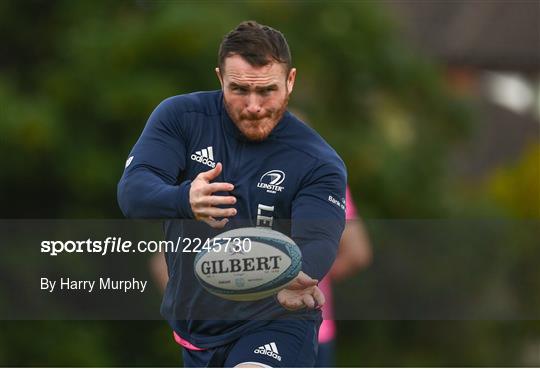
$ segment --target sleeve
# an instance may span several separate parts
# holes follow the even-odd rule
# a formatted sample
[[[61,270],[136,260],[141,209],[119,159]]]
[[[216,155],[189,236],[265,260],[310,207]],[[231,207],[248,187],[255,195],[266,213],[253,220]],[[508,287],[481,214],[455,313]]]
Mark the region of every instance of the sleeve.
[[[328,164],[320,165],[314,169],[293,201],[292,210],[292,237],[299,246],[302,252],[302,271],[311,277],[320,280],[324,277],[331,267],[334,261],[345,224],[346,170],[341,160],[339,164]]]
[[[191,181],[177,182],[179,177],[186,167],[186,142],[181,131],[180,114],[175,110],[172,99],[166,99],[151,114],[141,135],[129,155],[124,172],[117,189],[118,203],[124,215],[129,218],[194,218],[189,202],[189,193]]]

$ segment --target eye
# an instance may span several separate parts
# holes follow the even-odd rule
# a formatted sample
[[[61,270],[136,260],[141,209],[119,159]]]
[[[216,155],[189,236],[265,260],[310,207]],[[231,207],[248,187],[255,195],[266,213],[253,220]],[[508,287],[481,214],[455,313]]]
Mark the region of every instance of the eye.
[[[263,96],[267,96],[271,94],[272,92],[276,90],[276,88],[272,87],[268,87],[270,88],[265,88],[260,91],[260,94]]]
[[[243,87],[239,86],[231,86],[231,91],[238,94],[243,94],[247,93],[247,89]]]

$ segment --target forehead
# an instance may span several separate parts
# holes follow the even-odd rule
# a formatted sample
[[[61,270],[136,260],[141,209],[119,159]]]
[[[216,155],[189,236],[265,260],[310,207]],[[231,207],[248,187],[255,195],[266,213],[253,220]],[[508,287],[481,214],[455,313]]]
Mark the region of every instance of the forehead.
[[[263,66],[252,66],[238,54],[225,58],[222,73],[222,75],[225,80],[230,83],[257,85],[264,85],[272,83],[284,82],[286,74],[285,65],[281,63],[271,62],[270,64]]]

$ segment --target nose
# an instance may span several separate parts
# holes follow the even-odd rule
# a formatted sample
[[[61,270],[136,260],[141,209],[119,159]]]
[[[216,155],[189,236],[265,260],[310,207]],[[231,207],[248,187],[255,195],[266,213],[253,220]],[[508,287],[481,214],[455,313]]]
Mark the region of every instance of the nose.
[[[259,99],[256,94],[249,94],[249,95],[246,102],[246,109],[249,114],[258,114],[261,110],[261,104]]]

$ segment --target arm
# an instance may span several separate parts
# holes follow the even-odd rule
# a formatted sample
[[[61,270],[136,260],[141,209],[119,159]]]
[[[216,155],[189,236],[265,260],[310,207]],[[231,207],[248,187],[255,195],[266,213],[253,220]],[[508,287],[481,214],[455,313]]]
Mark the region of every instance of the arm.
[[[189,193],[191,181],[187,180],[178,184],[178,178],[186,165],[186,144],[180,128],[179,116],[174,111],[170,98],[161,103],[150,116],[144,129],[139,139],[130,153],[130,160],[118,185],[118,202],[122,211],[126,217],[133,218],[192,218],[193,214],[189,202]]]
[[[330,269],[334,261],[345,224],[345,203],[344,205],[346,182],[346,175],[344,166],[340,161],[340,165],[332,164],[322,165],[314,169],[293,202],[292,217],[292,237],[301,248],[303,261],[302,270],[311,277],[320,280],[325,276]]]
[[[317,286],[318,280],[322,279],[333,263],[344,226],[345,220],[345,206],[344,202],[346,177],[344,165],[339,166],[333,165],[320,166],[313,171],[293,202],[292,219],[292,237],[302,250],[302,270],[299,275],[289,286],[278,293],[277,298],[280,304],[291,311],[307,307],[312,308],[321,307],[325,301],[324,295]]]
[[[237,200],[232,196],[213,196],[213,192],[230,191],[235,187],[229,183],[209,183],[221,174],[222,166],[219,162],[214,168],[206,172],[199,173],[193,180],[185,180],[180,183],[178,179],[186,169],[186,137],[182,131],[181,110],[174,106],[172,100],[168,99],[161,103],[151,115],[141,136],[131,152],[123,175],[118,185],[118,200],[121,210],[127,218],[180,218],[201,220],[216,228],[222,228],[229,220],[225,217],[234,216],[237,211],[233,208],[220,209],[216,205],[233,205]],[[214,218],[223,217],[219,221]]]

